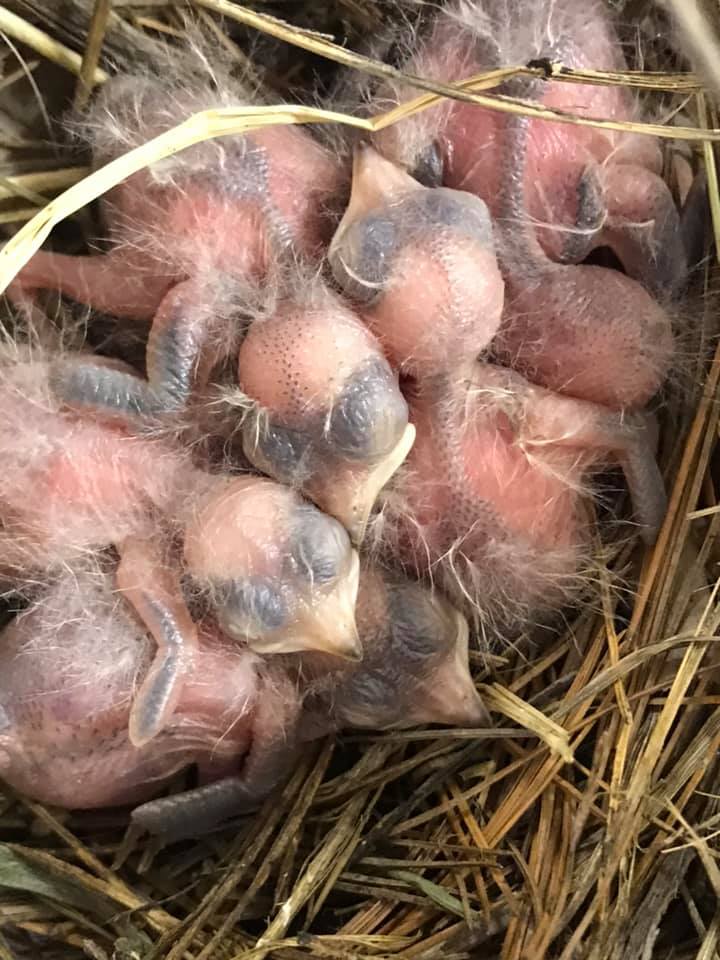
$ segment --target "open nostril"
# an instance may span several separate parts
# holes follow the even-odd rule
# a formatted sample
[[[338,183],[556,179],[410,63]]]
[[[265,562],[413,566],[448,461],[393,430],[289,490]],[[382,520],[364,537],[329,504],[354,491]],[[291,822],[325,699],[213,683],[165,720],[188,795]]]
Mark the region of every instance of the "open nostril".
[[[337,577],[346,565],[351,548],[350,541],[347,533],[337,521],[310,506],[304,506],[299,508],[292,538],[292,560],[296,568],[310,581],[322,584],[329,583]]]
[[[216,600],[218,607],[218,614],[223,626],[233,635],[239,637],[254,637],[279,629],[287,622],[288,612],[285,600],[277,585],[270,578],[257,576],[238,578],[224,583],[216,589]]]
[[[384,359],[375,358],[362,365],[347,381],[331,412],[327,439],[333,449],[350,458],[363,459],[381,457],[396,446],[408,421],[408,407],[398,388],[396,377]]]

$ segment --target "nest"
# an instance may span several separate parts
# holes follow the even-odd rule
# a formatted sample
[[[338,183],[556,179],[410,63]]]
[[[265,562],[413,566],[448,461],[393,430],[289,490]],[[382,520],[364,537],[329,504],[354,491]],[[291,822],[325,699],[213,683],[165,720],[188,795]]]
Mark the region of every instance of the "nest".
[[[130,834],[123,811],[66,814],[0,790],[0,958],[85,956],[98,960],[264,960],[268,958],[453,958],[632,960],[708,960],[720,951],[720,866],[718,862],[720,709],[716,638],[720,625],[716,543],[720,525],[715,458],[720,414],[720,367],[715,352],[714,263],[709,254],[687,307],[694,319],[683,390],[670,390],[663,411],[662,462],[670,494],[670,509],[654,550],[625,542],[603,549],[598,603],[568,612],[565,631],[475,659],[476,675],[499,725],[485,730],[429,730],[327,739],[308,752],[280,796],[273,796],[258,813],[199,841],[166,847]],[[86,157],[48,147],[55,120],[70,100],[80,107],[114,67],[130,68],[163,42],[181,43],[189,21],[212,34],[245,71],[257,71],[283,102],[298,88],[332,87],[338,70],[385,74],[393,68],[351,51],[406,12],[377,0],[324,0],[314,4],[239,6],[227,0],[196,0],[187,8],[157,0],[18,0],[0,11],[5,68],[0,93],[21,119],[3,132],[0,225],[9,240],[0,254],[0,283],[3,289],[51,231],[70,252],[82,234],[86,205],[131,171],[198,140],[272,122],[370,123],[331,111],[289,106],[206,112],[89,176]],[[642,73],[578,76],[586,80],[633,85],[673,106],[653,132],[684,145],[707,170],[716,230],[720,222],[713,144],[720,136],[714,104],[679,53],[656,43]],[[416,80],[418,99],[375,122],[384,125],[445,95],[484,99],[508,75],[549,69],[512,65],[453,90]],[[644,3],[616,3],[626,22],[643,31],[657,14]]]

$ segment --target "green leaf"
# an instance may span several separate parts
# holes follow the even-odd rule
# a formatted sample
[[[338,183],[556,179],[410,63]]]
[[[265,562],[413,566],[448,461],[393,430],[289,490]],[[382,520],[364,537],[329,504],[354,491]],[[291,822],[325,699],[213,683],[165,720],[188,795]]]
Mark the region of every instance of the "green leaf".
[[[73,907],[86,914],[92,914],[95,919],[109,920],[116,911],[110,900],[93,890],[84,887],[79,880],[63,874],[60,869],[57,873],[44,864],[36,863],[26,858],[17,850],[0,843],[0,889],[4,888],[31,894]],[[63,862],[57,861],[59,868]]]
[[[465,918],[467,914],[460,901],[445,888],[413,872],[404,870],[392,870],[388,874],[396,879],[401,880],[415,888],[438,906],[447,912]]]

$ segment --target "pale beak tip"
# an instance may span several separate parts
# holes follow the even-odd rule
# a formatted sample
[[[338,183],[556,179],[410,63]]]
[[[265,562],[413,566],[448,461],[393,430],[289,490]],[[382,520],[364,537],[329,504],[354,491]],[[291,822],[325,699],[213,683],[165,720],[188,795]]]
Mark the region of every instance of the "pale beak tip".
[[[333,638],[331,642],[327,645],[326,652],[330,653],[345,660],[353,662],[358,662],[362,661],[364,653],[363,647],[359,635],[355,629],[352,634],[344,636],[342,639]]]
[[[467,705],[467,725],[471,727],[487,727],[491,725],[491,718],[489,713],[479,694],[475,693],[475,695]]]
[[[367,138],[364,138],[356,145],[353,156],[353,180],[359,179],[360,177],[369,175],[373,161],[380,156]]]
[[[364,540],[373,510],[383,490],[405,461],[415,441],[416,431],[414,425],[407,423],[395,447],[370,471],[354,496],[349,497],[347,504],[341,515],[336,512],[336,517],[346,527],[354,545],[359,546]]]
[[[359,643],[352,648],[348,648],[343,654],[344,658],[353,663],[359,663],[363,661],[364,652],[361,644]]]
[[[491,720],[488,710],[468,674],[461,684],[439,684],[428,692],[423,706],[427,714],[425,721],[469,729],[483,728],[491,726]]]

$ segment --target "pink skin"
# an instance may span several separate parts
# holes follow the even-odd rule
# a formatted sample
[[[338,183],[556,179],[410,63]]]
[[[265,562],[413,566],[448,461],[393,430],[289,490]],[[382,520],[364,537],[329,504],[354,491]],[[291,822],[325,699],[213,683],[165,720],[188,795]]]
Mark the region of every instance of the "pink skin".
[[[347,534],[337,521],[321,513],[288,488],[259,477],[220,477],[215,477],[190,500],[184,514],[184,566],[198,585],[208,590],[224,630],[231,636],[249,643],[259,653],[289,652],[312,649],[355,659],[361,656],[354,616],[358,573],[358,555],[353,551]]]
[[[378,529],[388,551],[418,573],[431,576],[460,608],[477,617],[497,620],[554,608],[573,592],[587,545],[587,515],[582,496],[590,471],[617,461],[624,470],[643,537],[652,541],[664,513],[664,492],[642,417],[621,417],[591,403],[566,398],[530,384],[517,373],[485,364],[468,365],[463,380],[428,382],[410,407],[418,438],[404,469],[388,493]]]
[[[80,415],[64,407],[58,375],[64,362],[21,362],[4,365],[0,370],[0,441],[5,467],[0,485],[3,523],[3,563],[21,572],[36,567],[56,567],[87,550],[112,543],[120,544],[130,537],[152,537],[156,527],[156,515],[168,511],[186,481],[189,464],[181,450],[164,442],[134,433],[112,409],[107,419]],[[62,374],[72,396],[74,385],[71,374],[82,368],[71,362]],[[103,371],[114,367],[98,362],[96,383],[101,383]],[[128,381],[142,382],[129,375]]]
[[[537,272],[507,269],[507,304],[503,324],[493,347],[496,356],[535,382],[558,392],[620,410],[641,408],[658,392],[667,376],[674,353],[674,340],[669,316],[657,302],[636,282],[616,271],[591,265],[561,266],[537,259]],[[502,258],[506,267],[515,260]]]
[[[325,209],[339,185],[341,173],[337,161],[304,131],[292,126],[278,126],[198,144],[128,178],[106,195],[104,209],[114,249],[105,256],[71,257],[40,251],[20,273],[13,288],[17,296],[44,289],[57,290],[89,306],[122,317],[151,320],[172,284],[218,271],[244,277],[262,277],[277,258],[289,254],[316,255],[326,237]],[[222,95],[202,85],[168,91],[164,100],[161,80],[151,83],[139,78],[120,78],[107,85],[97,105],[93,144],[96,161],[103,164],[204,108],[241,102],[244,94],[229,89]],[[110,115],[115,118],[106,135],[103,126]]]
[[[6,467],[0,486],[0,514],[2,518],[2,553],[6,576],[21,586],[44,570],[57,570],[95,550],[114,544],[120,555],[119,581],[158,645],[155,662],[136,698],[131,717],[131,737],[137,746],[149,741],[157,734],[177,706],[180,678],[192,672],[197,644],[196,632],[184,606],[177,578],[167,567],[158,536],[159,521],[170,514],[178,497],[182,497],[193,472],[182,451],[164,442],[133,434],[119,416],[97,419],[64,411],[55,387],[62,388],[62,375],[73,396],[78,382],[71,377],[83,368],[72,362],[64,372],[61,363],[37,362],[9,364],[2,370],[0,429],[0,447]],[[104,370],[118,371],[114,366],[100,363],[94,384],[101,384]],[[142,592],[132,589],[135,576],[142,578]]]
[[[231,764],[238,770],[241,758],[252,744],[254,711],[262,691],[259,661],[250,651],[240,651],[203,627],[197,651],[201,667],[185,685],[170,724],[151,743],[135,747],[128,737],[129,714],[137,686],[151,663],[153,645],[121,596],[112,590],[112,578],[100,572],[76,568],[47,589],[38,601],[5,629],[0,647],[0,776],[14,787],[41,802],[73,808],[89,808],[138,802],[151,796],[175,773],[195,761],[210,769]]]
[[[526,159],[523,176],[525,204],[521,212],[523,221],[532,223],[547,254],[558,261],[579,262],[598,246],[612,246],[627,271],[654,290],[673,290],[682,280],[685,266],[677,212],[667,186],[660,177],[662,162],[658,143],[648,137],[536,119],[527,120]],[[516,0],[457,0],[439,14],[430,37],[406,66],[412,73],[452,83],[490,69],[545,59],[568,67],[612,71],[625,69],[618,41],[601,2],[582,3],[577,0],[543,0],[529,9]],[[410,172],[444,169],[444,184],[479,195],[487,203],[494,218],[502,217],[501,198],[513,165],[506,146],[510,115],[455,101],[380,132],[375,141],[386,156],[405,165]],[[518,79],[496,90],[581,116],[618,120],[637,120],[634,99],[622,87]],[[624,196],[617,193],[612,185],[622,176],[629,188]],[[418,94],[405,89],[394,92],[402,101]]]
[[[495,258],[492,227],[486,206],[472,195],[442,188],[426,188],[367,145],[356,151],[350,203],[332,243],[329,258],[336,280],[358,304],[364,319],[382,343],[391,362],[404,373],[422,378],[453,369],[485,348],[499,328],[505,289]]]
[[[104,256],[70,257],[41,251],[17,277],[10,294],[25,310],[37,310],[33,297],[40,288],[58,291],[104,312],[151,322],[147,349],[148,406],[158,413],[173,413],[186,408],[207,384],[214,365],[234,355],[240,343],[241,315],[249,313],[259,288],[272,283],[288,264],[319,257],[328,238],[328,209],[344,175],[338,160],[298,127],[280,125],[196,145],[128,178],[103,199],[112,250]],[[198,110],[212,106],[236,106],[248,97],[224,86],[216,91],[194,81],[179,89],[167,80],[149,84],[138,78],[122,78],[108,85],[96,110],[93,144],[96,161],[105,163]],[[353,482],[364,487],[366,476]],[[396,387],[396,403],[403,403]]]
[[[129,721],[132,743],[141,747],[161,731],[177,707],[183,685],[196,668],[197,634],[181,593],[179,560],[173,555],[170,534],[186,531],[186,560],[198,588],[214,593],[218,613],[254,610],[252,584],[269,574],[283,594],[283,618],[250,630],[230,617],[227,624],[236,638],[262,650],[287,651],[310,646],[347,656],[359,655],[352,611],[357,582],[357,560],[343,527],[304,504],[284,487],[257,479],[228,481],[196,470],[180,447],[131,431],[128,410],[141,395],[143,382],[112,364],[57,360],[7,364],[1,386],[0,445],[5,468],[0,486],[4,578],[23,586],[46,570],[55,570],[111,543],[120,555],[118,585],[158,644],[155,660],[136,696]],[[238,498],[266,511],[253,532],[238,519]],[[124,375],[125,394],[105,390],[107,373]],[[82,404],[90,396],[93,415],[72,412],[62,402]],[[217,577],[217,556],[229,557],[222,579]],[[270,491],[258,500],[247,493],[248,485]],[[228,489],[242,492],[240,497],[228,497]],[[268,557],[274,557],[274,567],[267,571]]]
[[[319,255],[328,234],[327,210],[343,176],[336,160],[304,130],[289,126],[277,126],[196,145],[126,179],[102,201],[113,247],[105,256],[72,257],[41,250],[19,274],[8,293],[26,312],[34,309],[34,296],[40,290],[55,290],[93,308],[121,317],[152,321],[147,358],[148,376],[157,409],[174,410],[185,406],[195,385],[204,383],[213,364],[235,346],[236,304],[222,298],[229,276],[235,285],[256,284],[281,262]],[[107,85],[96,108],[93,144],[96,161],[103,164],[200,110],[212,106],[235,106],[247,96],[229,87],[217,92],[195,79],[180,90],[169,81],[120,78]]]
[[[270,317],[253,322],[238,353],[238,379],[242,392],[256,405],[244,428],[244,454],[260,470],[303,491],[325,511],[340,520],[356,539],[361,539],[365,523],[378,491],[403,459],[412,440],[408,426],[407,407],[394,374],[374,337],[348,308],[324,286],[311,279],[301,297],[281,300]]]
[[[337,278],[358,300],[365,291],[375,297],[363,313],[384,344],[391,359],[405,372],[424,378],[459,367],[467,358],[479,355],[499,329],[504,284],[495,261],[490,232],[484,245],[468,249],[466,238],[419,214],[423,197],[436,198],[429,210],[439,214],[448,194],[463,199],[461,192],[425,188],[370,149],[364,147],[357,155],[351,202],[330,249],[330,260]],[[655,394],[663,382],[673,354],[673,339],[668,314],[641,286],[621,273],[597,266],[562,266],[550,262],[530,230],[507,226],[501,231],[500,256],[507,280],[508,295],[503,324],[493,346],[497,356],[530,379],[553,390],[617,409],[641,407]],[[393,205],[402,213],[403,228],[416,215],[419,239],[403,249],[393,218]],[[515,185],[503,188],[505,223],[514,221],[513,216],[521,206],[521,177]],[[517,147],[519,171],[525,156],[520,133],[510,135]],[[388,276],[375,278],[378,260],[386,266]],[[616,190],[627,191],[627,181],[619,179]],[[358,283],[358,277],[372,276],[374,283]],[[381,251],[379,245],[382,236],[388,238]],[[475,212],[469,204],[467,219]]]
[[[300,742],[349,725],[377,729],[435,723],[475,726],[488,720],[470,675],[467,656],[468,624],[445,600],[416,583],[385,575],[365,564],[358,601],[359,620],[367,653],[364,663],[339,665],[337,660],[315,653],[267,665],[247,650],[239,650],[207,620],[198,626],[198,670],[186,683],[170,723],[153,742],[137,748],[126,734],[135,688],[152,665],[152,643],[122,596],[114,591],[112,575],[90,562],[71,568],[34,598],[34,603],[4,630],[0,657],[0,776],[15,788],[46,804],[85,809],[146,801],[132,813],[135,824],[170,838],[201,833],[228,817],[254,807],[290,773]],[[201,786],[185,793],[149,801],[176,772],[193,763],[198,767]]]
[[[232,355],[239,345],[238,300],[247,312],[257,283],[284,260],[318,254],[324,238],[326,209],[339,184],[340,168],[335,159],[299,128],[280,126],[196,146],[132,177],[111,192],[105,203],[115,247],[106,257],[70,258],[40,253],[20,275],[14,296],[26,305],[33,290],[49,286],[104,311],[153,321],[147,347],[147,406],[160,413],[181,410],[207,385],[213,366]],[[251,331],[238,362],[242,385],[257,404],[261,422],[249,422],[244,434],[247,458],[272,476],[291,482],[344,523],[358,541],[378,490],[401,462],[413,437],[407,429],[407,410],[396,381],[377,344],[351,313],[325,290],[313,303],[284,304],[273,319]],[[148,120],[136,137],[142,140],[170,125],[164,109],[138,81],[125,80],[103,95],[120,131],[133,131],[139,116]],[[311,400],[302,412],[279,410],[259,361],[279,339],[287,350],[285,371],[301,380],[293,400],[298,404]],[[278,427],[299,430],[314,466],[291,470],[268,457],[261,441],[268,415]],[[324,428],[349,378],[362,375],[375,362],[372,383],[352,397],[355,436],[344,449]],[[322,338],[322,346],[309,357],[305,340],[312,310],[316,343]],[[101,161],[119,153],[119,142],[95,145]],[[187,92],[186,114],[205,105],[203,95]],[[326,349],[335,357],[343,353],[344,375],[323,356]]]
[[[283,657],[271,680],[271,691],[257,706],[253,720],[253,740],[261,742],[242,767],[243,782],[234,776],[191,792],[149,802],[133,814],[133,819],[152,832],[177,835],[198,833],[198,824],[209,825],[244,809],[248,803],[262,798],[257,786],[265,785],[265,794],[291,771],[287,760],[302,749],[302,743],[350,726],[373,730],[439,723],[472,727],[488,724],[488,717],[468,669],[468,623],[446,600],[417,583],[392,576],[363,563],[357,602],[357,617],[364,654],[362,661],[349,662],[315,652]],[[299,692],[304,706],[300,715],[295,712],[292,692]],[[247,782],[255,786],[254,798]]]
[[[638,282],[617,271],[594,265],[557,265],[547,258],[532,230],[522,223],[524,180],[522,176],[529,126],[523,118],[507,122],[507,152],[519,174],[504,186],[501,199],[505,225],[499,247],[499,257],[506,280],[507,296],[505,317],[494,348],[497,356],[528,378],[552,390],[619,410],[642,408],[661,387],[673,360],[674,342],[670,317],[658,302]],[[623,177],[616,177],[616,194],[625,196],[627,209],[634,203],[642,204],[641,192],[634,197]],[[619,242],[623,246],[630,242],[621,236]]]
[[[241,781],[232,776],[202,788],[147,803],[132,815],[135,821],[153,832],[176,836],[197,833],[199,824],[206,827],[245,808],[248,802],[257,801],[290,772],[289,759],[302,749],[302,743],[349,726],[375,730],[437,723],[473,727],[489,723],[487,713],[470,674],[468,659],[468,625],[464,618],[439,595],[416,583],[363,563],[357,601],[357,619],[364,653],[362,661],[349,662],[315,652],[283,657],[274,675],[265,681],[271,692],[258,704],[253,719],[253,740],[260,743],[243,765]],[[291,692],[299,691],[303,704],[302,712],[298,717]],[[269,708],[262,717],[262,707],[268,703]]]

